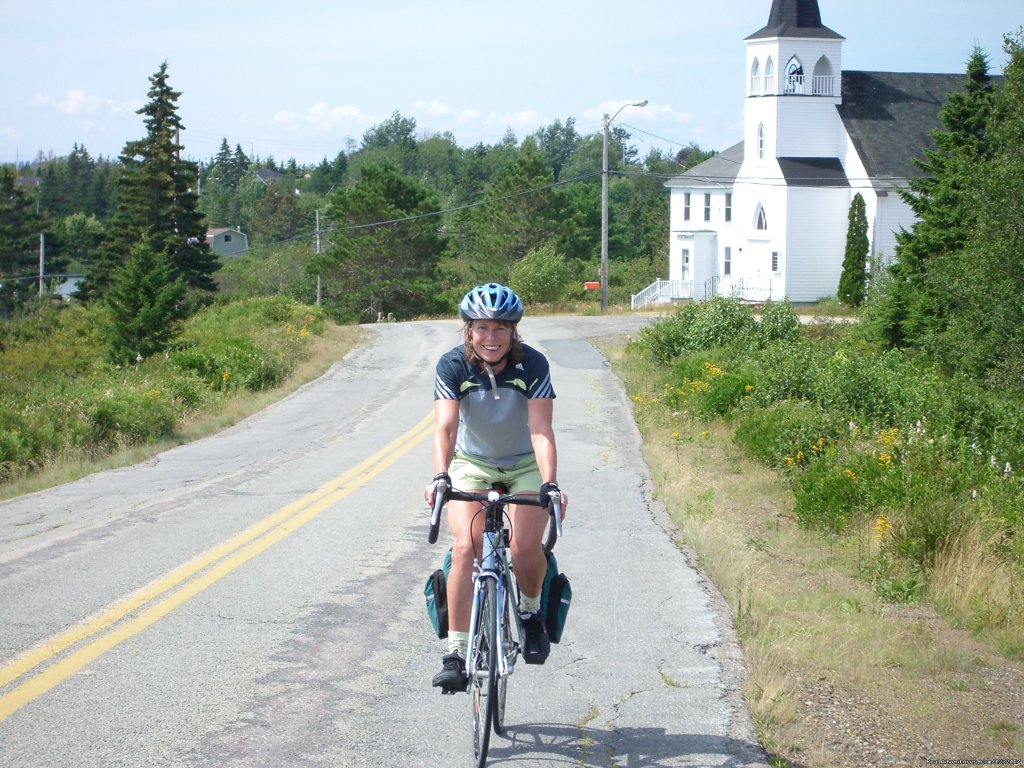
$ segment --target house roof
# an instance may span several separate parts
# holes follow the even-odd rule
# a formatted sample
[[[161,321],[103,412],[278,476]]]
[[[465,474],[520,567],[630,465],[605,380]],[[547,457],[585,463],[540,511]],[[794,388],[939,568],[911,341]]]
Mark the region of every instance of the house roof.
[[[697,188],[705,187],[710,188],[731,187],[734,183],[743,160],[743,142],[739,142],[686,171],[682,174],[667,181],[664,186],[692,187]]]
[[[768,22],[765,27],[746,38],[748,40],[779,37],[841,39],[845,38],[822,24],[820,11],[817,0],[773,0]]]
[[[942,74],[844,71],[842,77],[842,103],[836,108],[870,177],[875,180],[891,180],[894,185],[922,174],[913,159],[923,157],[923,149],[935,147],[930,131],[941,128],[939,112],[948,94],[963,91],[966,83],[966,74]]]

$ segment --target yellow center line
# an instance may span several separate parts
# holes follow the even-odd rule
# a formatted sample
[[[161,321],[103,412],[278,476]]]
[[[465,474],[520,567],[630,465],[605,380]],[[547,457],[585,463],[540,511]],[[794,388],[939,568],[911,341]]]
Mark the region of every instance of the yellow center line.
[[[300,528],[337,502],[364,485],[418,444],[433,431],[433,414],[426,417],[409,431],[354,467],[315,491],[289,504],[237,535],[150,583],[131,596],[104,610],[96,616],[50,639],[0,668],[0,687],[9,684],[73,646],[105,630],[163,595],[168,594],[113,630],[75,651],[0,697],[0,721],[56,685],[120,643],[145,629],[246,562]]]

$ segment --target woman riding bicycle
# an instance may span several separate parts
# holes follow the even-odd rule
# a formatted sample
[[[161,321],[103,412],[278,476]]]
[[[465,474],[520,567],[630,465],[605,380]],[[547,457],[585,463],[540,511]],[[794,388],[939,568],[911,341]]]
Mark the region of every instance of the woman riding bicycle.
[[[424,499],[433,506],[436,482],[443,478],[452,487],[467,491],[485,491],[500,481],[514,494],[537,489],[542,496],[558,489],[556,445],[552,425],[554,392],[545,355],[521,342],[516,329],[523,313],[522,301],[509,288],[491,282],[468,291],[459,307],[465,342],[443,355],[437,363],[434,394],[436,427],[433,445],[434,479],[425,489]],[[442,669],[433,679],[433,685],[448,691],[465,690],[468,682],[465,663],[471,608],[474,551],[479,553],[483,520],[477,503],[451,500],[448,504],[448,522],[454,541],[447,587],[449,650],[442,660]],[[523,657],[527,664],[543,664],[551,645],[540,610],[542,585],[547,565],[541,542],[549,519],[546,509],[523,505],[509,507],[513,535],[510,544],[520,596],[519,608],[525,635]],[[563,514],[568,501],[564,491],[561,496]]]

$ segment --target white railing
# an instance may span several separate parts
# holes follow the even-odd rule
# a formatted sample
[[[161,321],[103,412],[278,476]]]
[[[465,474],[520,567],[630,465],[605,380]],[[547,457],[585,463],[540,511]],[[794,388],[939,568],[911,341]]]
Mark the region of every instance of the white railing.
[[[762,95],[762,78],[759,76],[752,76],[750,82],[750,95]]]
[[[812,95],[834,95],[835,80],[835,76],[814,76],[812,82]]]
[[[670,302],[675,299],[685,299],[692,298],[692,283],[687,281],[663,280],[659,279],[642,291],[632,296],[631,301],[631,308],[635,310],[653,304]]]

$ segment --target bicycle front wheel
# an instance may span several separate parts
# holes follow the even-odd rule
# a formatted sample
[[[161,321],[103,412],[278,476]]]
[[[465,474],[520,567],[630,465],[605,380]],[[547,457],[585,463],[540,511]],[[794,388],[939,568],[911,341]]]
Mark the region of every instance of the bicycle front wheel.
[[[485,579],[480,589],[477,627],[474,636],[474,646],[471,650],[476,663],[471,667],[474,671],[471,686],[474,734],[473,738],[474,754],[478,768],[483,768],[486,762],[491,725],[495,720],[497,693],[498,661],[497,657],[496,586],[492,579]]]
[[[498,669],[495,690],[495,700],[493,727],[496,734],[503,735],[508,677],[511,673],[518,650],[513,640],[511,626],[513,618],[510,612],[511,605],[508,589],[501,590],[503,609],[500,613],[499,625],[495,632],[501,644],[496,646],[505,657],[504,675],[501,668]]]

